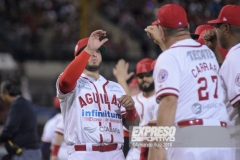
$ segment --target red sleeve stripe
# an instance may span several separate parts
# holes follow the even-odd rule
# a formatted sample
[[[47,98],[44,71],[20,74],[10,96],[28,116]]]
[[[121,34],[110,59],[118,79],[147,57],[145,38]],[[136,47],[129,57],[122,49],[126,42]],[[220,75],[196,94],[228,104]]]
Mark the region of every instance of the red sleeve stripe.
[[[233,108],[236,104],[240,103],[240,100],[239,100],[233,104],[232,103]]]
[[[165,93],[158,95],[156,99],[159,100],[162,98],[160,97],[169,96],[176,96],[178,99],[178,95],[177,94],[169,93]]]
[[[62,132],[56,131],[55,131],[57,134],[64,135]]]
[[[232,104],[236,102],[234,101],[240,100],[240,94],[237,95],[233,98],[230,100],[231,105]]]
[[[179,90],[175,88],[169,87],[161,89],[156,92],[156,96],[159,92],[161,92],[165,90],[174,90],[174,92],[177,91],[175,92],[179,92]]]

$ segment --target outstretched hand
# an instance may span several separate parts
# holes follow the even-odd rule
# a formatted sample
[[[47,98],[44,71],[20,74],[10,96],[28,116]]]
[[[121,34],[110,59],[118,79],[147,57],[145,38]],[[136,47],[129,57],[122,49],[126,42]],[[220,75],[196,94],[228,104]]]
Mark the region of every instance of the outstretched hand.
[[[92,54],[92,53],[100,48],[100,46],[101,46],[106,42],[109,40],[106,38],[104,38],[104,39],[100,41],[100,37],[105,36],[106,36],[106,31],[101,30],[97,30],[93,32],[92,32],[89,38],[87,47],[85,49],[88,53]]]
[[[132,72],[128,73],[129,65],[130,64],[125,61],[126,60],[120,59],[116,65],[114,69],[113,67],[113,73],[117,80],[120,81],[120,79],[126,81],[134,75],[134,72]]]

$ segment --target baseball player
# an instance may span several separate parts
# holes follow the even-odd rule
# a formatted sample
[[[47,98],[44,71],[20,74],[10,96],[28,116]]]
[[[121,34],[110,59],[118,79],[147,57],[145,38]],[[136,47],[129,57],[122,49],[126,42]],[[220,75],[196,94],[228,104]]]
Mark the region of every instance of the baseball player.
[[[65,141],[64,143],[64,138],[63,133],[64,135],[64,130],[63,119],[61,119],[57,125],[55,131],[55,137],[53,143],[53,147],[51,156],[51,160],[66,160],[68,159],[67,148]]]
[[[230,127],[230,131],[233,145],[236,148],[234,152],[234,160],[240,160],[240,122],[239,118],[240,100],[240,65],[239,61],[240,57],[240,21],[239,17],[240,13],[240,6],[234,5],[227,5],[222,8],[217,19],[207,22],[210,24],[216,24],[216,32],[213,32],[214,36],[212,36],[210,40],[206,37],[205,40],[212,44],[217,44],[214,42],[218,41],[222,48],[230,50],[229,51],[220,69],[219,73],[224,82],[227,94],[227,110],[230,117],[230,125],[235,127]],[[217,45],[213,45],[214,48]]]
[[[157,124],[159,126],[171,126],[175,125],[181,127],[179,132],[176,134],[177,144],[179,147],[190,146],[187,144],[198,144],[207,137],[207,141],[216,142],[224,141],[221,145],[230,145],[230,138],[227,127],[228,117],[224,100],[224,90],[221,84],[221,80],[218,74],[219,67],[214,54],[207,46],[200,44],[192,39],[191,39],[188,27],[188,22],[185,10],[180,5],[174,4],[169,4],[161,7],[158,11],[158,26],[160,35],[158,35],[162,43],[161,45],[167,48],[158,58],[155,66],[153,75],[154,79],[156,95],[156,100],[161,102],[159,106]],[[148,157],[150,160],[161,159],[180,160],[178,159],[190,160],[194,159],[199,160],[215,159],[222,160],[231,159],[231,149],[225,148],[170,148],[166,151],[162,148],[150,148]],[[214,131],[209,128],[210,132],[203,132],[195,135],[193,130],[203,128],[200,126],[215,126]],[[218,136],[208,134],[212,132],[217,132]]]
[[[133,97],[138,114],[140,117],[140,122],[139,126],[143,126],[147,124],[153,118],[152,111],[154,110],[153,108],[156,103],[155,98],[154,84],[152,76],[152,75],[148,73],[151,71],[151,65],[153,61],[153,60],[149,58],[145,58],[143,59],[137,63],[136,68],[136,76],[138,80],[139,87],[141,91],[140,93]],[[115,75],[118,82],[120,84],[123,86],[126,86],[126,79],[123,77],[127,77],[127,73],[128,67],[125,69],[123,69],[127,67],[124,67],[126,62],[124,60],[120,60],[116,66],[115,69]],[[140,148],[132,147],[129,151],[127,156],[126,159],[129,160],[139,160],[140,158]]]
[[[123,125],[128,129],[130,125],[139,125],[139,117],[135,108],[133,99],[130,96],[126,95],[123,89],[119,84],[107,80],[98,73],[102,62],[102,55],[106,49],[106,47],[102,45],[109,39],[105,38],[100,42],[99,38],[106,35],[106,31],[98,30],[93,32],[89,38],[81,39],[76,45],[74,54],[75,58],[67,67],[57,80],[57,95],[60,99],[60,103],[64,124],[64,138],[67,145],[68,157],[69,160],[75,160],[84,159],[93,160],[97,159],[101,160],[106,159],[125,159],[122,151],[123,141]]]
[[[59,101],[57,97],[54,97],[53,102],[55,109],[56,107],[57,114],[53,117],[47,121],[44,127],[43,132],[41,139],[42,143],[41,142],[41,147],[43,158],[45,160],[49,160],[50,155],[52,148],[52,146],[51,145],[54,139],[55,135],[54,130],[59,122],[62,118],[60,107],[60,105]]]

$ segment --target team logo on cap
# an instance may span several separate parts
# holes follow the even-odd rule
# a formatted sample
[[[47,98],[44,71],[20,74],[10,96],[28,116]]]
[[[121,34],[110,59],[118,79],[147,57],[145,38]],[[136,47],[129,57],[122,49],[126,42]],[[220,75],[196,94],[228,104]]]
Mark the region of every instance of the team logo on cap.
[[[181,26],[182,24],[182,22],[178,22],[178,26]]]
[[[168,74],[167,70],[163,69],[162,68],[159,72],[158,77],[158,82],[161,83],[167,80],[168,76]]]
[[[235,79],[235,81],[236,85],[240,87],[240,74],[238,74]]]
[[[224,16],[223,21],[227,21],[227,20]]]

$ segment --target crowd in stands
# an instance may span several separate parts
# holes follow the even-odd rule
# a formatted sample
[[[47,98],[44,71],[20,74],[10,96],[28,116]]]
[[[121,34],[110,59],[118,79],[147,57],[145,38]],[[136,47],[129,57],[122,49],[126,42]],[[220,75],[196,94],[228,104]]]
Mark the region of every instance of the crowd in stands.
[[[79,37],[81,22],[76,5],[77,0],[0,0],[0,52],[11,52],[17,60],[21,62],[29,59],[42,60],[73,60],[73,50]],[[136,1],[128,0],[98,0],[98,4],[97,7],[100,14],[115,25],[120,27],[122,31],[128,34],[131,38],[140,43],[142,53],[145,58],[147,56],[151,46],[152,41],[149,39],[144,31],[144,28],[156,19],[157,9],[162,5],[169,3],[177,3],[182,5],[187,11],[192,33],[198,25],[206,23],[210,19],[216,18],[223,5],[232,3],[239,4],[238,0],[183,0],[140,0]],[[121,57],[127,57],[129,49],[124,40],[122,40],[117,44],[110,42],[108,44],[108,53],[104,56],[109,60],[115,60]],[[156,53],[158,51],[156,46]]]

